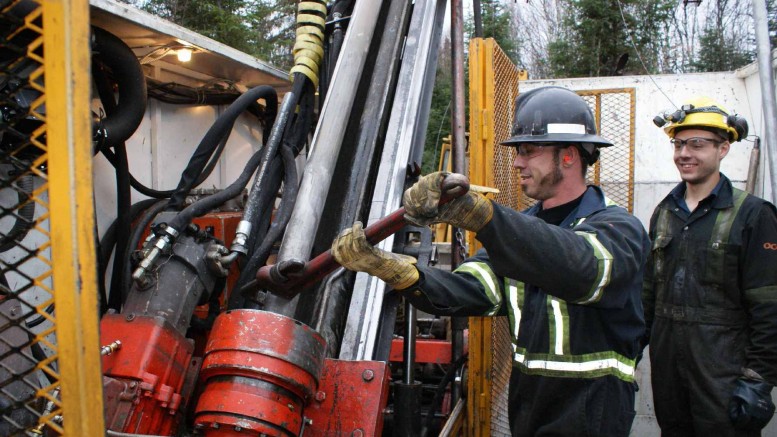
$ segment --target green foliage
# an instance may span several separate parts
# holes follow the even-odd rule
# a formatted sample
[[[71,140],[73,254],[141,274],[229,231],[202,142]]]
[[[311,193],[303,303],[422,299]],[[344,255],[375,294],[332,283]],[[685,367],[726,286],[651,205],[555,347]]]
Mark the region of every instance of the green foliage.
[[[288,69],[294,64],[291,53],[295,36],[296,0],[135,0],[134,4],[144,10],[165,19],[282,68]]]
[[[452,73],[450,59],[450,52],[451,48],[449,44],[443,44],[440,53],[435,79],[435,87],[433,91],[425,142],[422,166],[422,173],[427,174],[437,170],[439,164],[441,147],[444,138],[448,137],[451,132]]]
[[[424,174],[437,170],[439,164],[441,148],[444,138],[451,136],[451,124],[452,112],[451,101],[452,97],[451,48],[449,41],[445,41],[440,50],[437,68],[424,149],[422,169]],[[505,0],[481,0],[481,18],[483,38],[494,38],[501,48],[514,64],[520,65],[520,47],[513,24],[512,18],[505,5]],[[464,22],[465,40],[465,51],[468,47],[468,39],[474,35],[474,20],[471,16]],[[468,89],[468,75],[465,71],[465,94]],[[468,100],[465,95],[465,114],[468,114]],[[465,69],[469,66],[465,62]]]
[[[632,45],[632,40],[647,66],[653,74],[659,63],[657,56],[676,2],[668,0],[661,0],[646,2],[639,0],[568,0],[560,33],[548,43],[548,60],[555,77],[590,77],[644,73],[644,69]]]
[[[504,1],[494,0],[481,0],[481,18],[483,34],[483,38],[493,38],[514,64],[520,65],[520,41],[516,38],[517,32],[514,28],[512,18],[509,12],[504,5]]]
[[[691,64],[691,68],[695,71],[700,72],[725,71],[732,71],[754,61],[754,53],[741,50],[739,46],[719,28],[711,27],[706,29],[700,39],[700,49],[696,60]]]

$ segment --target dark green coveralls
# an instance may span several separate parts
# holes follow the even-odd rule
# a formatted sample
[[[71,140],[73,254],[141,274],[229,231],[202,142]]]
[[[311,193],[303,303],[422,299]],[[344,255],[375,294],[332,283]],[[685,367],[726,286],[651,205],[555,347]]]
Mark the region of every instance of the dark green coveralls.
[[[657,206],[650,223],[652,253],[646,269],[643,296],[649,341],[655,411],[663,436],[739,436],[760,435],[736,431],[730,422],[727,408],[734,386],[744,367],[754,370],[773,385],[777,382],[777,214],[773,205],[759,198],[734,189],[727,178],[721,174],[721,181],[710,196],[702,201],[691,214],[684,203],[685,184],[681,183]]]
[[[476,236],[485,248],[464,262],[454,273],[420,266],[421,279],[415,287],[403,292],[418,308],[434,314],[465,316],[504,315],[509,317],[513,338],[514,357],[508,408],[513,436],[627,436],[634,416],[634,372],[639,340],[644,332],[643,312],[640,300],[643,267],[649,253],[649,241],[642,223],[625,210],[608,201],[600,189],[592,186],[582,196],[578,205],[555,226],[533,216],[540,212],[538,205],[523,214],[496,204],[493,219]]]

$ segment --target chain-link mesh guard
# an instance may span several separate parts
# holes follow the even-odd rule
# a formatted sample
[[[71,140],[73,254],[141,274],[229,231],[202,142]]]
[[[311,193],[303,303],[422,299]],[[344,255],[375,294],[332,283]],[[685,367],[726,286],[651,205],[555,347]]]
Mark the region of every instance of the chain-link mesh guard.
[[[607,196],[612,200],[629,211],[633,213],[634,181],[634,140],[635,93],[633,89],[618,89],[583,91],[578,92],[585,100],[591,108],[595,115],[600,136],[612,142],[614,147],[601,148],[600,158],[596,165],[588,169],[588,182],[601,186]]]
[[[54,336],[55,320],[52,290],[51,258],[49,224],[47,160],[43,63],[41,5],[32,1],[0,1],[0,116],[0,231],[0,369],[0,436],[43,435],[62,435],[56,343]]]

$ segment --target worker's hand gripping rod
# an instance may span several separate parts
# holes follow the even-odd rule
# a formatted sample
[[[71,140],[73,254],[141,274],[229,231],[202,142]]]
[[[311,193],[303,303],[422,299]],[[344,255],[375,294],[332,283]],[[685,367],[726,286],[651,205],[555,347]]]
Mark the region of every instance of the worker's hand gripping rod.
[[[292,297],[322,279],[340,266],[328,250],[307,262],[296,260],[286,260],[277,264],[264,266],[257,271],[256,280],[246,286],[246,289],[262,288],[283,296]],[[389,215],[380,219],[367,227],[364,231],[368,242],[373,245],[378,243],[402,229],[408,223],[405,218],[405,208],[400,208]],[[440,204],[444,204],[451,200],[461,196],[469,191],[469,181],[465,176],[458,174],[449,174],[442,182],[442,193]]]

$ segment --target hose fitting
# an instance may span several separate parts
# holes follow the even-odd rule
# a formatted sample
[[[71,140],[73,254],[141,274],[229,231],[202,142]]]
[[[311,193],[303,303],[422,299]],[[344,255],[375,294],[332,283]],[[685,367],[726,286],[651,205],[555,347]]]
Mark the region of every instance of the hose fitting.
[[[318,0],[301,2],[298,8],[296,38],[293,50],[295,64],[290,71],[290,76],[293,80],[294,73],[301,73],[311,80],[315,88],[318,86],[318,76],[319,68],[324,56],[323,42],[327,12],[326,2]]]
[[[250,221],[245,220],[241,220],[238,225],[236,229],[236,234],[233,240],[232,244],[230,248],[230,252],[236,252],[247,256],[248,250],[246,244],[249,237],[252,229],[252,225]]]
[[[137,269],[133,272],[132,276],[133,280],[137,283],[140,288],[144,288],[149,285],[148,271],[162,253],[167,252],[179,234],[178,230],[166,225],[162,234],[157,237],[156,242],[145,254]]]

